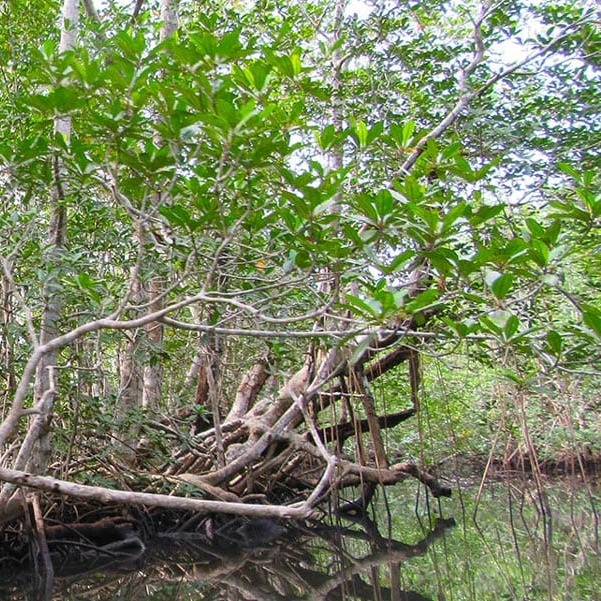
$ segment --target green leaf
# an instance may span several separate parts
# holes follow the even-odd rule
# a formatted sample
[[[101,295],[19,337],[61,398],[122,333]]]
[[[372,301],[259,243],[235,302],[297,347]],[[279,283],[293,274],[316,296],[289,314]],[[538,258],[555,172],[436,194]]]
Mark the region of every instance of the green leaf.
[[[296,51],[291,54],[289,58],[292,69],[292,73],[295,78],[302,72],[302,64],[300,55],[300,51]]]
[[[242,71],[245,81],[249,84],[251,88],[261,91],[265,88],[270,70],[270,67],[261,62],[255,62],[250,65],[243,68]]]
[[[479,181],[485,178],[493,168],[499,165],[500,159],[496,158],[491,161],[480,168],[474,171],[474,181]]]
[[[502,333],[502,328],[492,319],[488,316],[482,316],[479,321],[481,326],[484,331],[493,333],[496,336],[500,336]]]
[[[378,317],[381,312],[381,306],[379,302],[374,299],[364,300],[357,296],[347,293],[345,296],[346,305],[353,310],[360,314],[369,316],[373,318]]]
[[[507,257],[508,263],[513,264],[518,263],[522,263],[526,261],[529,253],[529,248],[526,242],[521,238],[517,237],[509,240],[504,250]]]
[[[310,254],[306,251],[301,249],[297,252],[295,256],[294,261],[297,267],[301,269],[307,269],[313,266],[313,261]]]
[[[190,40],[198,51],[201,56],[206,56],[212,58],[216,57],[218,41],[215,36],[205,31],[199,31],[190,35]]]
[[[404,180],[401,186],[400,185],[400,190],[405,197],[410,201],[416,203],[420,203],[424,199],[425,193],[425,189],[423,185],[421,185],[415,177],[409,174]]]
[[[543,267],[549,264],[549,249],[543,241],[539,239],[533,239],[531,242],[531,254],[533,259],[539,266]]]
[[[468,161],[464,157],[458,154],[454,157],[455,163],[455,173],[464,179],[468,182],[472,182],[476,180],[475,175]]]
[[[402,142],[403,146],[409,146],[413,138],[415,130],[416,123],[412,120],[408,120],[403,126],[402,131]]]
[[[394,123],[390,124],[390,135],[398,147],[402,149],[406,149],[409,147],[412,140],[415,129],[415,121],[410,120],[401,125]]]
[[[216,47],[216,54],[223,58],[237,58],[242,47],[239,38],[239,31],[232,31],[225,34],[218,43]]]
[[[77,285],[82,291],[84,293],[95,302],[99,304],[102,300],[102,296],[99,290],[99,282],[93,279],[88,273],[84,272],[80,272],[77,276],[76,281]]]
[[[560,162],[557,166],[559,170],[563,172],[577,180],[579,180],[581,175],[573,166],[568,163],[564,162]]]
[[[451,328],[460,338],[463,338],[469,334],[471,329],[468,325],[463,322],[452,319],[446,316],[441,316],[441,321]]]
[[[441,247],[424,254],[440,274],[446,276],[454,274],[457,257],[455,253],[447,248]]]
[[[595,307],[588,305],[583,305],[582,309],[582,317],[584,322],[597,336],[601,337],[601,311]]]
[[[367,144],[368,132],[367,125],[362,121],[355,122],[354,131],[358,144],[360,148],[365,148]]]
[[[505,298],[511,289],[514,279],[512,275],[508,274],[504,274],[495,280],[491,288],[493,292],[497,298],[501,299]]]
[[[419,294],[404,306],[405,310],[410,313],[415,313],[419,311],[422,311],[427,308],[431,308],[435,306],[440,296],[440,291],[436,288],[431,288]]]
[[[122,55],[129,57],[135,60],[143,53],[146,43],[144,34],[140,31],[136,32],[131,29],[120,31],[114,38],[114,42],[121,51]]]
[[[503,374],[506,378],[520,386],[524,385],[524,379],[515,372],[511,370],[507,369],[503,369]]]
[[[500,334],[504,331],[506,325],[512,316],[513,314],[506,310],[494,310],[490,315],[483,318],[489,322],[493,326],[493,330]]]
[[[443,222],[443,226],[445,230],[449,229],[457,220],[464,217],[468,210],[468,204],[462,201],[452,207],[450,211],[444,215]]]
[[[550,349],[555,355],[559,355],[561,353],[563,346],[563,338],[559,333],[554,330],[551,330],[547,333],[546,338],[547,344]]]
[[[549,243],[553,245],[557,243],[562,227],[561,220],[555,219],[552,223],[547,229],[545,233],[545,238]]]
[[[80,272],[77,276],[77,282],[79,286],[83,289],[92,289],[96,287],[96,283],[92,277],[88,273],[84,272]]]
[[[317,137],[319,145],[322,150],[326,150],[330,148],[334,141],[336,136],[336,132],[334,127],[332,124],[328,124]]]
[[[519,326],[519,319],[514,315],[510,315],[507,320],[504,327],[504,336],[507,340],[511,339],[518,330]]]
[[[218,98],[215,102],[215,106],[216,114],[225,119],[231,127],[235,127],[241,120],[241,116],[235,106],[232,102],[222,98]]]
[[[391,274],[397,271],[405,266],[407,262],[415,257],[415,253],[412,249],[408,249],[398,254],[390,263],[383,269],[386,273]]]
[[[533,218],[526,218],[526,224],[528,229],[532,235],[537,238],[541,238],[545,235],[545,231],[544,227],[540,224]]]
[[[188,210],[181,205],[176,204],[169,206],[164,205],[159,208],[159,213],[162,215],[173,225],[185,228],[192,230],[196,228],[197,224],[192,218]]]
[[[384,126],[382,122],[378,122],[372,126],[369,130],[366,142],[366,145],[371,145],[374,141],[380,137],[383,131]]]
[[[514,277],[510,274],[502,274],[496,271],[489,271],[485,276],[485,282],[497,298],[501,299],[505,298],[511,289]]]
[[[505,206],[504,204],[499,204],[497,205],[484,205],[479,208],[469,219],[472,226],[477,226],[491,219],[500,213],[504,210]]]

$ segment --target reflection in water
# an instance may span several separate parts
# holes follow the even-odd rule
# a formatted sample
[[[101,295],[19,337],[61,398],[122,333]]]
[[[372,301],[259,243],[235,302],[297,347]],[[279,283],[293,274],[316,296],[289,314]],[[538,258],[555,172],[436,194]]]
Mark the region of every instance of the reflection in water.
[[[459,486],[453,499],[433,500],[418,488],[415,496],[407,483],[379,495],[377,521],[369,518],[332,518],[319,523],[283,524],[264,519],[239,520],[187,515],[174,522],[155,514],[156,532],[123,529],[122,540],[106,544],[100,556],[93,557],[78,546],[78,562],[68,561],[69,546],[55,547],[53,595],[45,598],[111,600],[115,599],[224,600],[389,600],[393,601],[454,600],[598,600],[599,558],[599,523],[597,491],[588,485],[570,486],[568,482],[547,483],[544,498],[526,482],[493,482],[483,486]],[[0,599],[41,599],[45,597],[29,572],[0,558]]]
[[[599,537],[598,489],[587,483],[568,481],[544,482],[544,491],[538,492],[534,482],[517,475],[502,482],[490,482],[483,488],[458,486],[454,500],[444,503],[444,511],[456,516],[460,526],[445,537],[442,545],[432,545],[426,556],[403,565],[403,578],[413,583],[426,595],[435,599],[547,601],[601,601],[598,591],[601,572]],[[392,516],[392,530],[409,541],[420,531],[395,511]],[[418,498],[413,508],[418,515],[435,513],[427,498]],[[389,499],[390,504],[399,507],[399,498]],[[410,512],[410,504],[406,500],[405,507]]]

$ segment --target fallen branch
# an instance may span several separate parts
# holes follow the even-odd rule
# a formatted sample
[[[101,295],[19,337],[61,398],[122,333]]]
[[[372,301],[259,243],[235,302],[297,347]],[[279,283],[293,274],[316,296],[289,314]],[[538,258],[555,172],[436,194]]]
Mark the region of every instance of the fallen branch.
[[[21,486],[76,498],[94,500],[106,504],[111,503],[164,508],[190,510],[201,513],[219,513],[255,517],[270,517],[286,519],[304,519],[310,517],[313,513],[310,507],[305,503],[295,507],[272,505],[249,504],[187,498],[162,494],[144,493],[120,490],[114,490],[102,487],[79,484],[50,477],[36,475],[21,471],[4,468],[0,468],[0,480]]]

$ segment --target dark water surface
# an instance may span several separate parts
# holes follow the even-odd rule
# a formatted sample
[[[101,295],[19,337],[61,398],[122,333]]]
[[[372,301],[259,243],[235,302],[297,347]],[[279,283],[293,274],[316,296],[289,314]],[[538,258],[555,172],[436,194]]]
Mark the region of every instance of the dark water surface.
[[[542,490],[524,476],[508,477],[482,485],[476,480],[455,482],[453,498],[437,500],[427,496],[424,490],[408,482],[389,489],[377,499],[377,524],[370,519],[332,518],[328,523],[291,525],[260,521],[218,529],[215,535],[221,544],[208,546],[205,537],[171,532],[146,541],[145,550],[132,548],[130,554],[107,557],[102,566],[72,567],[59,567],[45,594],[42,579],[31,575],[30,583],[21,582],[18,587],[0,582],[0,599],[113,600],[121,599],[186,600],[262,600],[276,601],[313,600],[472,601],[500,600],[601,601],[601,570],[599,536],[599,487],[586,480],[546,480]]]

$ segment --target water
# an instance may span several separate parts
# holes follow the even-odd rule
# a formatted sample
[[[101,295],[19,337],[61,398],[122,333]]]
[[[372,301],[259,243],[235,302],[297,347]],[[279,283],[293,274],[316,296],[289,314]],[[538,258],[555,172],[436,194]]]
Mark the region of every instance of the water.
[[[567,480],[543,483],[544,489],[540,492],[533,481],[517,477],[489,483],[483,487],[475,486],[459,487],[453,499],[434,504],[417,496],[414,518],[421,523],[438,511],[455,516],[458,527],[448,532],[440,542],[432,545],[425,556],[406,563],[401,567],[401,576],[427,599],[464,600],[499,600],[593,601],[601,600],[601,571],[599,539],[599,489],[589,484]],[[394,511],[392,515],[392,532],[406,540],[411,540],[420,530]],[[389,504],[395,507],[395,498]]]
[[[377,497],[377,525],[372,519],[352,520],[337,518],[316,524],[284,525],[264,521],[227,526],[218,521],[204,523],[199,534],[168,533],[147,541],[145,553],[109,558],[103,564],[58,570],[46,599],[98,600],[141,599],[182,601],[195,600],[315,600],[468,601],[507,600],[534,601],[601,601],[601,572],[599,538],[599,488],[588,482],[569,480],[546,481],[541,492],[530,479],[508,477],[482,485],[476,480],[455,482],[453,499],[432,499],[420,486],[407,482],[388,489]],[[0,599],[43,599],[44,594],[24,583],[35,581],[31,578],[16,588],[0,585]],[[209,529],[213,544],[207,545]]]

